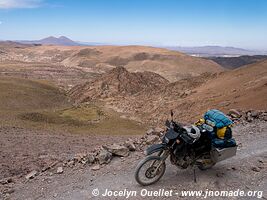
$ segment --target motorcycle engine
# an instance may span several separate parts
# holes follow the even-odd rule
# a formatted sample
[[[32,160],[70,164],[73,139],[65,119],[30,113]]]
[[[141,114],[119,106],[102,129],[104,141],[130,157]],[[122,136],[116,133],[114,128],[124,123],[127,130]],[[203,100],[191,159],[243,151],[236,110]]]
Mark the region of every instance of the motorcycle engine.
[[[183,145],[178,145],[180,146],[177,146],[175,151],[173,152],[175,153],[170,156],[171,163],[183,169],[187,168],[193,161],[193,155],[190,155],[190,151],[189,153]]]
[[[177,166],[183,169],[186,169],[193,161],[193,160],[190,156],[180,157],[177,158],[176,156],[172,155],[171,155],[170,159],[172,164]]]

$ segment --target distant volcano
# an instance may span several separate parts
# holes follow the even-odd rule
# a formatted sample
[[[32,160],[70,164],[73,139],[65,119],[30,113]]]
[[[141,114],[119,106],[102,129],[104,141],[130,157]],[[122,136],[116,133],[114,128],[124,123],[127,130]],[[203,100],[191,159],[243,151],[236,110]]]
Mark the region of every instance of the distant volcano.
[[[78,46],[82,45],[64,36],[61,36],[57,38],[58,37],[51,36],[40,40],[26,41],[18,41],[21,43],[31,44],[35,43],[33,44],[51,45],[69,46]]]

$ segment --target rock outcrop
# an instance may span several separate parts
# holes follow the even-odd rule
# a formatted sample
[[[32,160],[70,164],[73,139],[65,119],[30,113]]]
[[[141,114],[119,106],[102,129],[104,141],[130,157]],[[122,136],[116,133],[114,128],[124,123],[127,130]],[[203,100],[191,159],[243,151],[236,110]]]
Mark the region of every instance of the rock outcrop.
[[[116,67],[107,73],[92,81],[84,84],[79,85],[75,87],[69,91],[69,95],[77,102],[84,102],[96,99],[103,99],[111,97],[119,96],[123,96],[125,97],[137,94],[145,90],[154,90],[159,88],[167,84],[169,82],[164,78],[156,73],[150,72],[142,72],[132,73],[128,71],[123,67]]]

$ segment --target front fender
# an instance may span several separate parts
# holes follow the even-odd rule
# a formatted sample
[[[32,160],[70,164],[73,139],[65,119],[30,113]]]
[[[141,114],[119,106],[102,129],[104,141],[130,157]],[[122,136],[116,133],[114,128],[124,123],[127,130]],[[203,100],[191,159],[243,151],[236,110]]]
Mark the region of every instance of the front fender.
[[[155,144],[148,147],[145,152],[146,155],[150,155],[156,152],[160,152],[159,151],[167,149],[167,148],[166,144],[162,143],[160,144]]]

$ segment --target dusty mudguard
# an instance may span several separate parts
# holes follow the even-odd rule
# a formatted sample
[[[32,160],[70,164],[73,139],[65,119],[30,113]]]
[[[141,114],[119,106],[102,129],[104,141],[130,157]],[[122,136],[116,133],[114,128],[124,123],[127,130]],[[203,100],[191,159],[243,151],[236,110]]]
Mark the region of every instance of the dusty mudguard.
[[[145,153],[147,156],[152,154],[156,152],[159,152],[166,149],[167,148],[165,144],[161,143],[162,144],[154,144],[147,148],[145,152]]]

